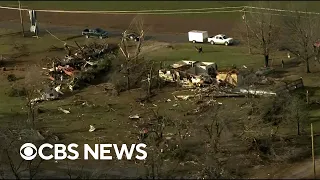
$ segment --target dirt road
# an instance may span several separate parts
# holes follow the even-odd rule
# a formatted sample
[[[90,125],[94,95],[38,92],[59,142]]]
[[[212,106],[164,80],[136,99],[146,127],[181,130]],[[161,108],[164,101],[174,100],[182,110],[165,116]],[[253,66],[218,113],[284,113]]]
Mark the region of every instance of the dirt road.
[[[313,172],[313,166],[312,159],[309,159],[304,161],[290,164],[275,165],[267,167],[262,168],[253,173],[254,175],[250,178],[255,178],[262,179],[266,178],[271,179],[311,179],[314,177]],[[320,157],[316,157],[316,174],[319,174],[315,177],[320,178]]]
[[[187,34],[185,33],[179,33],[181,34],[175,33],[146,33],[145,38],[147,40],[151,40],[164,42],[173,43],[179,43],[186,42],[188,41]],[[54,34],[59,33],[64,33],[72,35],[72,34],[77,35],[81,35],[82,30],[86,27],[72,26],[53,25],[42,23],[40,23],[39,26],[40,31],[40,35],[41,37],[41,33],[47,33],[46,30],[47,30]],[[0,28],[5,29],[10,29],[16,31],[21,31],[21,24],[15,21],[9,21],[7,22],[0,22]],[[123,31],[124,30],[116,29],[106,29],[112,37],[120,37],[120,36]],[[28,30],[29,26],[29,24],[25,26],[25,30]]]

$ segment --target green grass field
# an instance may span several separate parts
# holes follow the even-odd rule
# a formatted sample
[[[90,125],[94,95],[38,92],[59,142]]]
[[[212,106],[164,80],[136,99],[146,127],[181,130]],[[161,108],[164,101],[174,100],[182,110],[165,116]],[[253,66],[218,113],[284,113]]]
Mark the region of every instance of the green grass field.
[[[217,63],[219,67],[225,68],[229,68],[233,65],[240,68],[244,65],[250,68],[255,68],[262,67],[264,62],[263,56],[258,54],[252,55],[248,54],[248,49],[243,45],[226,46],[222,45],[200,44],[203,48],[204,53],[198,53],[194,47],[195,45],[191,43],[183,43],[179,44],[175,44],[174,49],[166,48],[162,48],[152,52],[145,55],[154,60],[164,61],[169,63],[173,63],[177,61],[184,60],[202,61],[213,62]],[[281,62],[280,58],[284,57],[285,53],[277,53],[272,56],[273,61],[273,65],[279,65]],[[200,45],[195,44],[199,47]]]

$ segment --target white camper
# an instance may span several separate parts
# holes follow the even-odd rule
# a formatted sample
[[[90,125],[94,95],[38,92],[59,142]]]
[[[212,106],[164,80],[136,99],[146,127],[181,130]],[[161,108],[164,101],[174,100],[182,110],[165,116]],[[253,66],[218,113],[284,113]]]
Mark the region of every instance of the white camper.
[[[189,42],[193,42],[194,43],[199,42],[204,43],[202,42],[207,42],[208,34],[208,32],[207,31],[191,30],[193,31],[189,31],[188,34]]]

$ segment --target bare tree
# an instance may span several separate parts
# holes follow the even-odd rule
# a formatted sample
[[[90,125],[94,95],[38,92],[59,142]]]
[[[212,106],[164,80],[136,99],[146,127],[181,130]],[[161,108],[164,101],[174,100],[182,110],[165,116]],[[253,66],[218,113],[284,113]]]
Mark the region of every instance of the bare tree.
[[[6,172],[8,172],[7,176],[14,176],[16,180],[17,179],[20,179],[28,177],[30,179],[34,179],[37,174],[39,173],[41,164],[42,164],[44,160],[37,158],[29,161],[23,160],[25,159],[18,160],[15,157],[15,155],[20,153],[17,153],[17,149],[20,145],[20,143],[17,139],[18,134],[13,131],[8,130],[8,131],[0,133],[2,141],[0,149],[1,154],[3,158],[1,162],[0,160],[0,165],[4,164],[9,166]],[[5,168],[3,168],[3,172],[2,176],[4,177]],[[22,174],[24,173],[28,173],[26,175]]]
[[[308,116],[308,111],[307,111],[305,102],[300,98],[297,96],[291,96],[290,99],[292,100],[287,101],[287,103],[284,110],[285,110],[286,114],[285,112],[286,117],[285,118],[286,122],[290,123],[293,122],[296,124],[297,130],[297,135],[301,135],[301,133],[303,121],[305,121]]]
[[[39,85],[39,81],[37,81],[37,77],[39,77],[38,72],[37,74],[38,67],[36,66],[32,66],[27,68],[27,74],[25,78],[26,99],[27,103],[28,113],[28,119],[27,123],[32,125],[32,128],[35,128],[35,124],[36,114],[35,109],[36,111],[36,103],[35,103],[31,100],[36,97],[34,96],[37,94],[36,89]]]
[[[313,16],[307,13],[302,13],[297,11],[292,15],[283,17],[283,22],[284,26],[282,34],[282,41],[284,49],[288,51],[299,59],[306,63],[306,72],[310,74],[310,67],[309,60],[317,55],[314,45],[318,39],[320,27],[319,21],[318,17]]]
[[[139,58],[139,55],[141,51],[142,44],[144,37],[144,29],[143,31],[144,26],[143,22],[144,22],[142,17],[138,16],[134,18],[129,26],[128,30],[124,31],[123,36],[119,45],[120,49],[122,53],[125,58],[126,62],[124,67],[125,69],[125,73],[127,80],[127,90],[131,89],[130,88],[130,68],[132,68],[132,63],[136,64]],[[131,32],[129,31],[133,31],[138,34],[137,40],[138,40],[135,46],[136,47],[134,53],[130,53],[130,43],[128,42],[127,33]],[[131,61],[135,60],[134,61],[134,62]]]
[[[212,106],[212,110],[208,111],[206,114],[206,116],[209,121],[210,122],[204,125],[204,130],[208,136],[209,140],[209,142],[206,142],[211,146],[213,146],[213,149],[216,153],[219,149],[219,145],[221,134],[224,129],[225,125],[223,121],[222,114],[223,113],[221,113],[223,109],[222,105],[221,105],[217,103],[213,103],[213,104],[209,106]]]
[[[246,27],[246,34],[250,53],[251,52],[253,51],[250,50],[256,50],[258,54],[260,54],[264,56],[264,61],[265,67],[269,67],[269,61],[270,55],[276,48],[277,43],[279,38],[278,37],[279,27],[277,27],[277,17],[269,13],[251,11],[243,15],[243,17]],[[259,7],[263,7],[265,8],[270,6],[268,1],[265,3],[259,3],[258,5]],[[245,13],[246,9],[244,9]]]

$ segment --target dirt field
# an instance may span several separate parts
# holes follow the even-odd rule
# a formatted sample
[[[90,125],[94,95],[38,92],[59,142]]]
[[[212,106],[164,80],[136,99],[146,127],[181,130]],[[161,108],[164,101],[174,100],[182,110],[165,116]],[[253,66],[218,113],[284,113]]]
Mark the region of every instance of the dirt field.
[[[237,28],[239,23],[241,23],[239,13],[239,22],[232,20],[205,17],[200,19],[198,18],[188,18],[180,16],[160,15],[143,15],[144,21],[147,31],[161,33],[185,33],[193,29],[207,30],[211,34],[223,33],[233,35],[233,31]],[[50,13],[38,12],[38,20],[40,24],[43,23],[57,25],[75,26],[88,27],[96,27],[116,29],[121,29],[119,30],[127,29],[130,23],[135,16],[136,15],[112,15],[84,14],[54,13]],[[20,21],[19,12],[15,10],[8,10],[0,9],[0,21]],[[25,23],[30,23],[29,18],[26,12],[23,12],[24,18]]]

